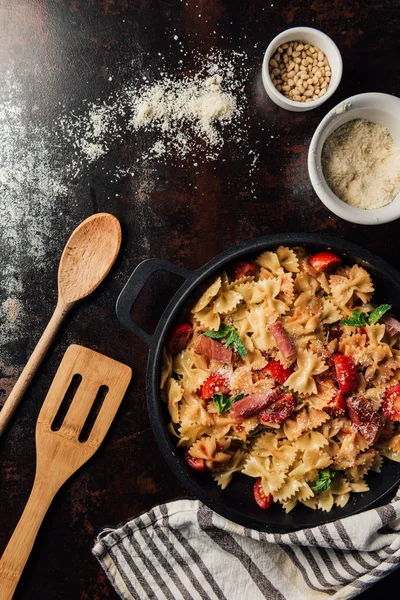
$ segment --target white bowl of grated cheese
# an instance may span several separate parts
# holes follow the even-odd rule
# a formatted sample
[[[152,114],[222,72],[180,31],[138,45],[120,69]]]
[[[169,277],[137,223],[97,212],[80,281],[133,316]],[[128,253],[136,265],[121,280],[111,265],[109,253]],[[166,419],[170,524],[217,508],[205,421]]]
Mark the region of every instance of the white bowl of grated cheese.
[[[331,110],[320,123],[314,134],[310,144],[308,156],[308,167],[310,179],[315,192],[328,209],[338,216],[348,221],[364,225],[373,225],[387,223],[400,217],[400,193],[382,207],[382,199],[378,196],[386,182],[379,181],[379,177],[383,172],[383,167],[376,169],[376,182],[370,177],[369,184],[373,187],[365,192],[365,198],[361,191],[357,198],[357,206],[344,201],[336,195],[328,185],[323,169],[323,149],[326,141],[338,128],[352,121],[361,120],[380,125],[387,129],[393,141],[395,148],[395,160],[392,165],[400,175],[400,98],[382,93],[366,93],[353,96],[343,101]],[[381,159],[380,153],[381,148],[375,148],[378,167]],[[373,196],[376,188],[376,202]],[[355,154],[359,148],[354,148]]]
[[[262,68],[262,79],[265,90],[270,99],[280,107],[290,111],[298,112],[302,112],[310,110],[319,106],[329,98],[336,90],[341,80],[343,68],[342,58],[338,48],[331,38],[321,31],[310,27],[295,27],[283,31],[270,42],[265,53]],[[307,101],[298,101],[290,99],[283,90],[279,92],[273,81],[270,71],[271,60],[274,56],[278,57],[277,51],[282,52],[282,49],[292,42],[300,42],[303,50],[303,44],[305,44],[307,49],[309,44],[313,49],[322,53],[327,60],[327,67],[330,73],[326,90],[320,90],[321,96],[314,99],[308,97]],[[289,72],[286,76],[286,84],[291,76]],[[300,63],[299,68],[304,68]],[[299,56],[299,61],[303,57]],[[320,61],[319,65],[324,64]]]

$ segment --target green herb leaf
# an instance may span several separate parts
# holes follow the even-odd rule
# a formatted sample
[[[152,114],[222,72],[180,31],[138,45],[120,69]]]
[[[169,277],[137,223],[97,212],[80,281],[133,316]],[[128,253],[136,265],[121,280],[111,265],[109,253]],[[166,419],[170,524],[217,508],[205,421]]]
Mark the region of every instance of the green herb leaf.
[[[333,478],[336,476],[336,472],[328,468],[319,471],[319,477],[316,481],[314,486],[311,486],[311,489],[315,492],[322,492],[328,490],[332,483]]]
[[[230,332],[232,328],[224,324],[221,324],[218,331],[214,330],[213,330],[203,333],[204,336],[214,339],[221,339],[227,337],[227,336]]]
[[[382,304],[375,308],[369,316],[368,319],[369,324],[372,325],[376,324],[382,317],[384,314],[392,308],[392,305],[388,304]]]
[[[347,318],[340,321],[340,325],[346,325],[358,327],[365,326],[366,324],[366,320],[365,313],[360,312],[356,311],[352,311],[352,317]]]
[[[220,392],[213,394],[214,405],[215,404],[218,414],[221,414],[230,409],[235,402],[243,398],[245,394],[240,394],[235,396],[229,397],[225,396]]]
[[[238,352],[240,356],[247,356],[247,351],[240,337],[235,329],[224,324],[221,324],[218,331],[212,330],[208,332],[203,333],[204,336],[214,339],[221,339],[225,338],[226,346],[230,349],[234,348],[236,352]]]

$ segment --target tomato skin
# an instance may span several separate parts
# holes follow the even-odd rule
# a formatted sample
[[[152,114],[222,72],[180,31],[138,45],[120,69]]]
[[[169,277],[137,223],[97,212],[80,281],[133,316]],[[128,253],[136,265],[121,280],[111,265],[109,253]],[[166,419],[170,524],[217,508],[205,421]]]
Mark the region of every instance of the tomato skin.
[[[169,335],[167,343],[167,349],[171,355],[175,355],[179,353],[186,348],[188,342],[192,334],[192,329],[191,325],[187,323],[184,323],[179,325],[172,329]]]
[[[203,400],[208,400],[212,398],[213,394],[219,392],[223,394],[228,394],[230,391],[230,387],[228,378],[221,374],[217,374],[211,376],[206,380],[201,389],[201,396]]]
[[[359,377],[357,369],[355,364],[352,358],[338,353],[333,356],[337,378],[340,390],[344,394],[353,391],[357,386],[359,381]]]
[[[270,493],[268,496],[264,493],[261,482],[261,476],[256,481],[254,485],[253,491],[255,500],[259,507],[263,509],[269,508],[273,502],[273,497]]]
[[[387,389],[384,395],[382,403],[382,408],[385,415],[389,420],[394,421],[400,421],[400,383],[394,385]]]
[[[189,453],[188,449],[185,449],[185,459],[189,466],[194,469],[200,471],[205,471],[205,463],[204,459],[192,457]]]
[[[251,277],[256,275],[256,264],[245,261],[238,261],[235,266],[232,275],[232,280],[240,279],[246,277]]]
[[[271,405],[264,409],[259,412],[259,416],[262,421],[269,423],[274,423],[279,424],[281,423],[292,414],[296,406],[296,402],[295,397],[291,392],[285,392]]]
[[[261,370],[266,373],[267,373],[273,377],[277,381],[282,385],[283,385],[288,378],[293,372],[292,368],[287,368],[283,367],[279,361],[272,360]]]
[[[342,393],[338,391],[338,393],[323,410],[332,416],[338,417],[345,416],[346,412],[346,406],[345,399]]]
[[[329,272],[333,270],[340,265],[342,261],[339,256],[329,251],[324,251],[326,252],[321,252],[314,255],[309,259],[309,261],[313,268],[320,272]]]

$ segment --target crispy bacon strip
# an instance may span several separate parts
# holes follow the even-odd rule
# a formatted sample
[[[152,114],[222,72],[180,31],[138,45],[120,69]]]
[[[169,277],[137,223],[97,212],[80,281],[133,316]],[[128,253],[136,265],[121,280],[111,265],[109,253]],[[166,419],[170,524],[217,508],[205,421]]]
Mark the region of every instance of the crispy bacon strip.
[[[263,392],[252,394],[234,403],[232,407],[232,411],[236,417],[241,417],[246,418],[255,414],[275,402],[278,398],[281,392],[277,387],[266,392]]]
[[[228,363],[232,362],[233,353],[221,343],[211,338],[205,337],[207,336],[199,335],[195,341],[193,346],[195,351],[200,354],[204,355],[212,359]]]
[[[269,328],[283,357],[286,359],[291,359],[295,357],[297,353],[296,348],[286,332],[281,322],[277,321],[270,325]]]

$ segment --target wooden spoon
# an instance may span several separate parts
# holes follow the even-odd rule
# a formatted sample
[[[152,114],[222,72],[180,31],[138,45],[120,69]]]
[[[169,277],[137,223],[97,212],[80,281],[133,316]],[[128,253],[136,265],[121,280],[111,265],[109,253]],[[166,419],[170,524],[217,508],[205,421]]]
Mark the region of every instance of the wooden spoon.
[[[102,442],[114,418],[129,384],[132,374],[130,367],[82,346],[72,345],[67,349],[41,409],[36,426],[36,475],[31,493],[22,516],[0,560],[0,600],[11,600],[35,540],[42,521],[55,495],[64,482],[94,454]],[[63,401],[71,387],[74,376],[79,374],[82,378],[60,426],[55,428],[55,420],[58,415]],[[102,390],[106,393],[96,416],[94,414]],[[92,426],[89,431],[88,419]]]
[[[65,247],[61,257],[58,274],[58,301],[54,312],[48,324],[39,341],[0,412],[0,437],[8,423],[49,348],[63,320],[72,307],[95,290],[109,272],[118,254],[121,243],[121,229],[118,219],[109,213],[99,213],[91,216],[84,221],[74,230]]]

